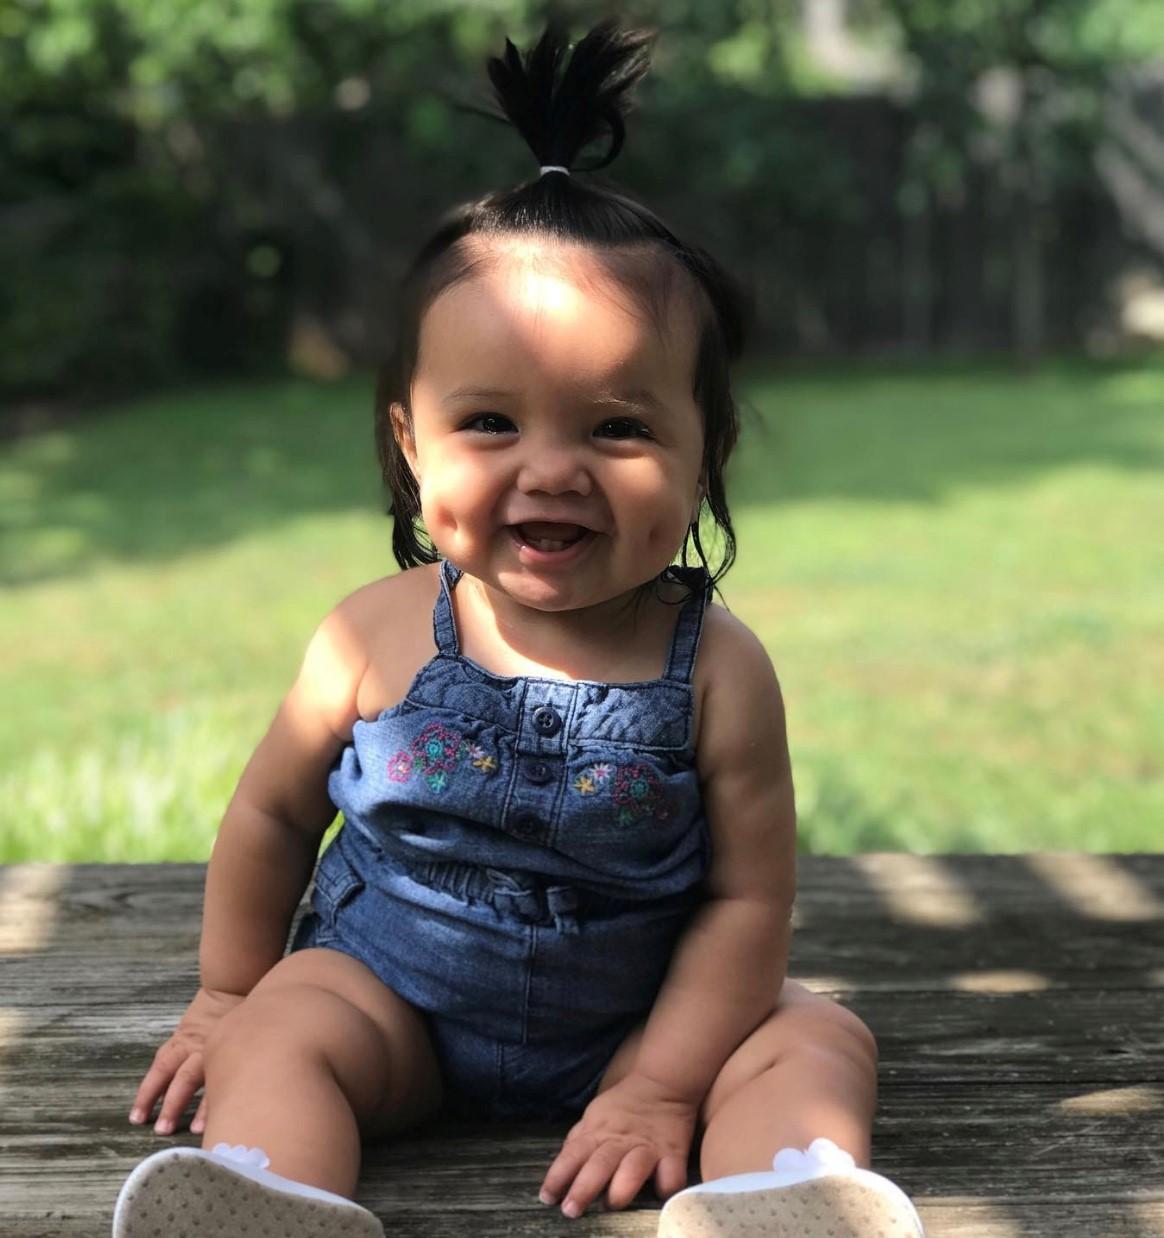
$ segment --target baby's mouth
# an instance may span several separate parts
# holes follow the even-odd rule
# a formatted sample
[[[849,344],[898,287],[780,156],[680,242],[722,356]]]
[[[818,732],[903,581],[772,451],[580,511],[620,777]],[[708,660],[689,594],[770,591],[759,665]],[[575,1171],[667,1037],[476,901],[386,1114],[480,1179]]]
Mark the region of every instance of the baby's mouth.
[[[531,522],[513,526],[522,540],[534,549],[545,552],[561,551],[578,542],[591,531],[577,524],[549,522]]]

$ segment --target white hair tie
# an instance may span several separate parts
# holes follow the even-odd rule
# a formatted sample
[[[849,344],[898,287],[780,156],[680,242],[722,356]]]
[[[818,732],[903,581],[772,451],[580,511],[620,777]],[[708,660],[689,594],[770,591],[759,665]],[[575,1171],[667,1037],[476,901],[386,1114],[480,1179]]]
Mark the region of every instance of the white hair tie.
[[[571,171],[566,167],[559,165],[546,165],[540,167],[540,174],[543,176],[551,172],[559,172],[569,176]]]

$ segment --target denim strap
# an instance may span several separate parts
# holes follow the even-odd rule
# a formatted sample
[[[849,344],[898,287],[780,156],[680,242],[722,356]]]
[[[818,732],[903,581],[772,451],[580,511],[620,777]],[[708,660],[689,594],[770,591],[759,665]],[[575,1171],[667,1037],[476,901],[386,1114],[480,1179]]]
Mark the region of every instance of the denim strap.
[[[672,566],[664,573],[686,585],[691,596],[684,602],[677,621],[663,678],[685,684],[690,682],[698,649],[707,600],[710,594],[710,578],[705,568]]]
[[[710,591],[710,579],[705,568],[671,566],[666,573],[686,586],[692,595],[683,603],[673,636],[663,677],[674,682],[688,683],[693,670],[702,628],[706,604]],[[451,656],[459,656],[459,645],[452,609],[451,591],[461,576],[461,570],[446,559],[440,562],[441,588],[433,613],[434,640],[439,652]]]
[[[451,656],[459,656],[459,647],[455,623],[452,610],[451,590],[462,572],[446,559],[440,562],[441,589],[434,607],[433,616],[434,641],[439,652]]]

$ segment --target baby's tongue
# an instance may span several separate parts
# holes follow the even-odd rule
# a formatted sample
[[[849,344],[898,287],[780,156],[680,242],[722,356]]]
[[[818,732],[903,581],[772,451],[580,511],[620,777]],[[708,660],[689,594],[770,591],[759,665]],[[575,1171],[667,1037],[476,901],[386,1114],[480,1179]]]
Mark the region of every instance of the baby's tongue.
[[[579,539],[585,532],[584,528],[575,524],[548,522],[528,522],[518,526],[523,538],[532,543],[546,541],[570,543]]]

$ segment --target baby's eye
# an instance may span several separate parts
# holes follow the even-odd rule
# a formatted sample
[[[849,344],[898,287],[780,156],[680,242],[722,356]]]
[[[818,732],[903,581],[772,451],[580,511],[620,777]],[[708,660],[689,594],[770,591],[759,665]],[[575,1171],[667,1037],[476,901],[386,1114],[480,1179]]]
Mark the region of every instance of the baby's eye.
[[[475,429],[487,435],[499,435],[507,432],[513,428],[513,424],[510,419],[502,415],[491,413],[477,414],[465,422],[462,428],[467,429]]]
[[[634,418],[619,417],[610,419],[602,423],[597,432],[600,436],[621,439],[635,437],[651,438],[650,429],[642,422]]]

